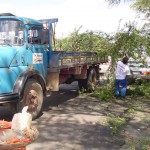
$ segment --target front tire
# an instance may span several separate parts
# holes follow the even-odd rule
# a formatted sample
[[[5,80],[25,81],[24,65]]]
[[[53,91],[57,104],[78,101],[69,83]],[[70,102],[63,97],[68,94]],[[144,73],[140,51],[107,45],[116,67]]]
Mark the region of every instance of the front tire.
[[[24,106],[28,106],[28,113],[30,113],[31,114],[33,119],[36,119],[40,113],[42,108],[43,102],[43,91],[41,85],[35,80],[28,80],[26,84],[24,89],[22,101],[21,100],[18,104],[18,108],[20,112]]]

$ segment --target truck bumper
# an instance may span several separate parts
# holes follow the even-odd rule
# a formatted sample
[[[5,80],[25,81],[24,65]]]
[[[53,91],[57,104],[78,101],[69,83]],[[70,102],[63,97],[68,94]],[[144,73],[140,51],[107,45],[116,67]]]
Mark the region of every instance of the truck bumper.
[[[19,99],[19,97],[18,93],[10,93],[8,94],[0,94],[0,104],[2,104],[10,102],[17,102]]]

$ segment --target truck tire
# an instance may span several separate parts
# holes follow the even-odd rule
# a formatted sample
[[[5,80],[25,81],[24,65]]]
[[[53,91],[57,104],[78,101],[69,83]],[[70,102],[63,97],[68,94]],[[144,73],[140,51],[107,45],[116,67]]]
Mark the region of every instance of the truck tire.
[[[96,70],[93,68],[89,70],[88,69],[87,75],[87,79],[80,79],[78,80],[78,84],[79,90],[84,92],[84,91],[88,92],[92,92],[96,89],[97,83],[98,83]]]
[[[98,83],[96,70],[93,68],[88,71],[87,84],[87,90],[88,92],[92,92],[95,91],[97,84]]]
[[[87,79],[78,79],[78,84],[79,90],[85,92],[87,88]]]
[[[33,120],[37,118],[41,111],[43,103],[43,91],[41,86],[37,81],[32,79],[33,80],[28,80],[26,84],[24,89],[22,101],[18,103],[18,107],[19,111],[20,112],[24,106],[28,106],[28,114],[29,112],[32,116]]]

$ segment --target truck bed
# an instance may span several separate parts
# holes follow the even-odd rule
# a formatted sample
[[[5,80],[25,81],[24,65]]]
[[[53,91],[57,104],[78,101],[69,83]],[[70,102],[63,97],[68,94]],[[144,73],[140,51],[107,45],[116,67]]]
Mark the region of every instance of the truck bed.
[[[88,65],[93,64],[104,63],[108,61],[109,60],[105,57],[97,57],[99,56],[95,53],[87,52],[79,52],[81,53],[76,52],[72,52],[58,51],[53,51],[50,57],[51,58],[50,60],[49,71],[57,71],[59,69],[72,67],[79,66],[86,64]]]

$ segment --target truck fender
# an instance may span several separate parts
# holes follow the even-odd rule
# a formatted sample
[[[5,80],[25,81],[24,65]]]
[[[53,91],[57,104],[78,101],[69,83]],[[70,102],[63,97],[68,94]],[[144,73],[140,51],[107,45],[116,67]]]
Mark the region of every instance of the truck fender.
[[[38,81],[41,85],[43,90],[44,95],[45,94],[46,88],[46,84],[45,80],[41,74],[36,70],[27,70],[21,74],[16,81],[14,87],[13,91],[14,93],[18,93],[19,95],[20,100],[21,100],[23,96],[23,92],[25,87],[25,85],[29,79],[34,79]]]

